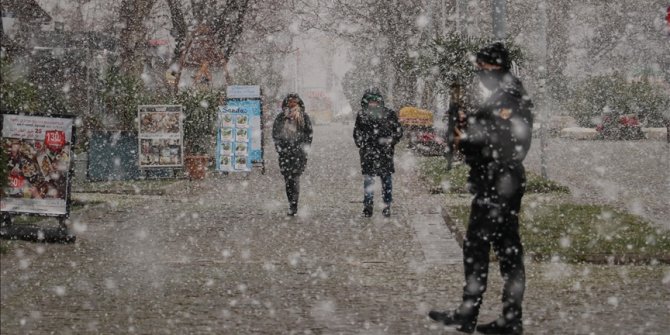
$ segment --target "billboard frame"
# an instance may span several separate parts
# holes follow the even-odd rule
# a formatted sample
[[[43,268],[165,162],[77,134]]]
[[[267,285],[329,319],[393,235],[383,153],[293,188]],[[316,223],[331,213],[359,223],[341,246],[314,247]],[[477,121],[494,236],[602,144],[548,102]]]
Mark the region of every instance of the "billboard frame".
[[[65,188],[65,214],[40,213],[20,211],[4,211],[0,209],[0,238],[7,239],[17,239],[44,242],[74,243],[77,237],[69,233],[69,231],[65,221],[70,217],[72,204],[71,193],[72,195],[72,181],[75,171],[74,164],[75,158],[74,147],[76,143],[76,133],[77,129],[76,122],[76,116],[69,114],[41,114],[37,113],[31,114],[7,110],[0,110],[0,140],[5,138],[1,132],[4,127],[4,115],[10,115],[31,117],[72,119],[70,146],[70,157]],[[32,227],[20,227],[12,222],[12,217],[17,215],[31,216],[47,218],[51,217],[58,219],[59,227],[56,229],[47,229]]]

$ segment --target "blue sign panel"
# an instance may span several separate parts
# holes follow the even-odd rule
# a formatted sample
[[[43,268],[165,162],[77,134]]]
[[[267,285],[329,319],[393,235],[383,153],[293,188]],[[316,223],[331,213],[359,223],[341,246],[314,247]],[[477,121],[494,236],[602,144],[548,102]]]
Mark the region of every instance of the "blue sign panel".
[[[220,106],[218,115],[217,132],[216,169],[220,171],[234,172],[237,171],[250,171],[252,166],[252,162],[258,161],[262,159],[262,151],[261,140],[262,136],[261,121],[261,105],[260,100],[256,99],[250,100],[232,99],[228,99],[226,106]]]

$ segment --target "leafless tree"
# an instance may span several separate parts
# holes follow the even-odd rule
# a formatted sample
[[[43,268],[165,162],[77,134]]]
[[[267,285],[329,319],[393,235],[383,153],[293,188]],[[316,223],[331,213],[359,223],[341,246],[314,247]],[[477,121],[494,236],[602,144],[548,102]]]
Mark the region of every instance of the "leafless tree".
[[[345,39],[351,43],[359,56],[378,59],[381,63],[376,76],[389,96],[389,102],[399,107],[413,103],[416,90],[416,81],[417,77],[412,51],[417,46],[420,39],[420,32],[416,22],[426,6],[425,2],[402,1],[366,0],[347,1],[343,0],[316,0],[304,2],[304,7],[309,14],[305,16],[311,19],[311,26]]]
[[[150,13],[157,0],[123,0],[119,11],[120,17],[120,21],[123,25],[120,36],[120,48],[121,66],[122,72],[131,75],[139,75],[142,70],[142,64],[144,52],[146,48],[146,41],[147,29],[145,24]]]
[[[293,47],[293,41],[294,33],[286,29],[296,17],[294,13],[296,9],[293,1],[271,0],[267,1],[260,1],[255,5],[255,10],[249,14],[247,25],[239,41],[239,46],[238,50],[231,59],[241,69],[246,69],[246,79],[240,74],[230,79],[240,83],[245,80],[252,80],[264,88],[264,96],[269,99],[271,104],[273,99],[278,99],[279,89],[282,83],[282,79],[280,74],[285,56],[295,51]]]
[[[276,0],[267,1],[255,0],[228,0],[224,1],[208,0],[192,0],[188,8],[176,0],[167,0],[171,18],[172,28],[172,34],[176,42],[172,63],[176,69],[175,91],[185,65],[200,66],[206,62],[209,66],[222,68],[225,75],[225,82],[230,83],[234,81],[229,68],[230,62],[239,51],[241,45],[245,45],[244,57],[238,58],[246,63],[263,58],[272,58],[273,53],[280,53],[289,52],[285,39],[278,36],[286,29],[286,19],[290,14],[293,2]],[[263,45],[263,52],[251,52],[252,47]]]

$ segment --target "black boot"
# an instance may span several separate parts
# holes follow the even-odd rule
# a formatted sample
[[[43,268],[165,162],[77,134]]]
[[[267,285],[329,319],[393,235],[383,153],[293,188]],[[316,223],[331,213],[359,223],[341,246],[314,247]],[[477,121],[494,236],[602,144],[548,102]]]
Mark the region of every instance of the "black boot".
[[[523,326],[521,321],[519,320],[510,321],[506,320],[502,317],[492,322],[484,324],[477,325],[476,328],[477,331],[484,334],[508,334],[519,335],[523,334]]]
[[[364,207],[362,215],[365,217],[371,217],[373,214],[373,201],[371,200],[364,199]]]
[[[443,312],[439,311],[430,311],[429,316],[432,320],[440,322],[447,326],[453,326],[459,331],[467,333],[473,333],[475,329],[476,322],[476,318],[460,315],[453,311],[447,311]]]
[[[296,216],[297,214],[297,204],[290,204],[289,211],[288,209],[287,215],[290,216]]]
[[[371,217],[373,214],[373,206],[371,205],[365,205],[363,211],[363,216],[366,217]]]
[[[390,204],[386,204],[382,211],[382,215],[387,218],[391,216],[391,211]]]

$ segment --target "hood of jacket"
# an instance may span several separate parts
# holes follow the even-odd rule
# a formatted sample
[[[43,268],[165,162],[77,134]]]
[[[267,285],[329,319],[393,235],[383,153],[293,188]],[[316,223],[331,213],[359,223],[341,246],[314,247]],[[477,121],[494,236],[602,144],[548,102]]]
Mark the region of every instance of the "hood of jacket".
[[[378,88],[372,88],[365,91],[363,96],[361,100],[361,105],[363,109],[367,109],[370,101],[378,101],[380,106],[384,108],[384,101],[383,97]]]
[[[283,99],[281,107],[282,107],[282,111],[283,110],[288,107],[288,102],[290,99],[294,99],[298,101],[298,104],[301,108],[304,113],[305,109],[305,106],[303,101],[297,93],[290,93]]]

